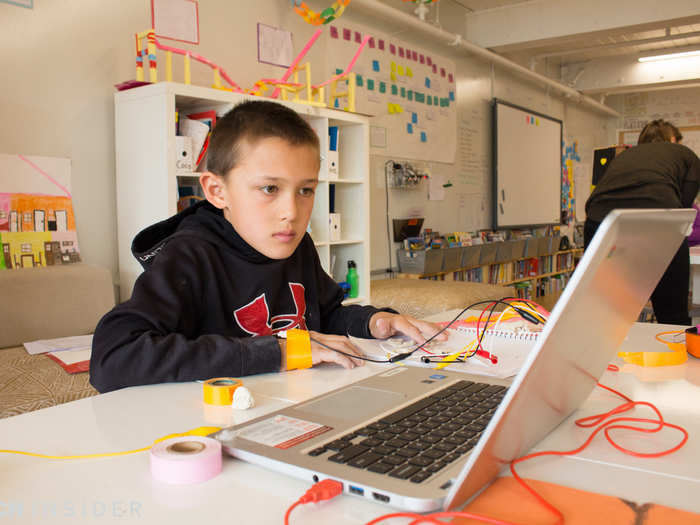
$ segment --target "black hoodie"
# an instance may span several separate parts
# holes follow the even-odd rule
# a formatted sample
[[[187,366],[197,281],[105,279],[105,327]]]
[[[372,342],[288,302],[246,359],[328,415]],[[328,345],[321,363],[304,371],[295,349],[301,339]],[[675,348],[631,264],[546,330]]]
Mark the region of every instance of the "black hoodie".
[[[230,376],[234,377],[280,370],[281,352],[274,333],[295,327],[334,334],[370,337],[369,318],[380,310],[370,306],[351,305],[342,307],[343,291],[323,270],[311,238],[306,234],[293,254],[288,259],[271,259],[258,252],[241,238],[220,211],[205,200],[174,216],[151,226],[139,233],[132,244],[132,252],[145,269],[136,281],[131,298],[113,309],[101,319],[94,334],[90,367],[90,381],[98,391],[105,392],[129,386]]]

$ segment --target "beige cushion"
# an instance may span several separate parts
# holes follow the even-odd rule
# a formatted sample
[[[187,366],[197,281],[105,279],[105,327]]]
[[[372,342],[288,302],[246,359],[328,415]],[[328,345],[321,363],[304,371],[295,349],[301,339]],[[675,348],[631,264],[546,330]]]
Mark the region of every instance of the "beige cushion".
[[[32,340],[80,335],[92,333],[101,317],[114,306],[114,290],[111,274],[106,268],[94,265],[78,263],[74,264],[36,268],[28,268],[0,271],[0,316],[2,327],[0,331],[0,348],[19,345]]]
[[[422,318],[448,310],[459,308],[464,308],[478,301],[497,299],[514,295],[512,287],[461,281],[439,281],[419,279],[383,279],[371,281],[371,296],[370,303],[377,307],[391,307],[401,313],[418,318]]]

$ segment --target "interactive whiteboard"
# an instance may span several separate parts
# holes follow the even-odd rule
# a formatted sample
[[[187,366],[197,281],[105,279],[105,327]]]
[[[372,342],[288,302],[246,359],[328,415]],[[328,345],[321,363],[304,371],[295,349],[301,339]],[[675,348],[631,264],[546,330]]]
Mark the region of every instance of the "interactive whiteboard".
[[[494,228],[501,228],[555,224],[561,221],[562,121],[494,98],[493,109]]]

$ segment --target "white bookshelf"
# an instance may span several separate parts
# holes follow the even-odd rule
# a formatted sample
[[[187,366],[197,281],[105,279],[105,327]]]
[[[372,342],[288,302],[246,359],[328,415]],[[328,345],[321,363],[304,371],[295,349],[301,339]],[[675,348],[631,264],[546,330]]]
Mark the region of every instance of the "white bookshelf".
[[[175,115],[210,110],[222,114],[242,100],[257,98],[215,89],[169,82],[162,82],[115,93],[116,192],[117,196],[119,272],[120,300],[130,298],[134,283],[142,269],[131,253],[131,244],[135,235],[145,227],[175,214],[177,210],[177,177],[175,173]],[[324,269],[338,282],[345,280],[348,260],[355,260],[360,278],[359,298],[346,300],[346,304],[368,302],[370,281],[369,228],[369,125],[366,117],[346,112],[281,101],[302,115],[318,133],[321,144],[322,158],[315,203],[310,222],[313,238]],[[329,180],[325,152],[328,148],[328,126],[339,126],[339,180]],[[335,212],[341,214],[341,239],[331,241],[329,233],[329,197],[331,183],[335,189]]]

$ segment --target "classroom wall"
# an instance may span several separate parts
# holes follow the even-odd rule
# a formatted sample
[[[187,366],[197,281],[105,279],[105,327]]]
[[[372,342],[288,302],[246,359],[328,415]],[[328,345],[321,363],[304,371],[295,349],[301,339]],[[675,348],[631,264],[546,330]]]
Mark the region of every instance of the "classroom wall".
[[[149,0],[125,0],[121,2],[96,2],[92,0],[34,0],[33,10],[0,3],[0,56],[5,84],[0,92],[0,114],[4,116],[0,132],[0,152],[72,158],[72,190],[82,255],[86,262],[104,265],[117,274],[113,85],[134,78],[134,33],[151,27]],[[454,164],[416,164],[452,182],[444,201],[427,201],[424,189],[408,192],[390,189],[390,215],[396,217],[419,214],[426,218],[425,226],[441,231],[470,230],[490,226],[490,151],[491,131],[489,102],[493,96],[563,119],[569,138],[577,140],[584,159],[594,147],[607,144],[608,118],[548,95],[546,89],[521,80],[470,57],[453,55],[448,47],[436,45],[399,28],[392,28],[402,39],[457,60],[458,143],[462,146]],[[299,50],[315,30],[291,10],[289,2],[276,0],[245,2],[222,0],[203,0],[199,1],[200,45],[178,44],[221,64],[241,86],[249,86],[260,77],[280,75],[282,68],[257,63],[256,30],[259,22],[293,31],[295,50]],[[387,268],[386,214],[383,164],[388,158],[374,155],[371,160],[371,266],[374,270]],[[465,21],[461,9],[449,3],[440,3],[440,24],[448,31],[459,32]],[[351,4],[343,17],[387,32],[391,25],[354,12]],[[325,63],[325,44],[321,38],[308,55],[315,70],[321,72]],[[210,85],[212,76],[202,68],[194,67],[193,83]],[[317,10],[325,4],[313,1],[309,4]]]

